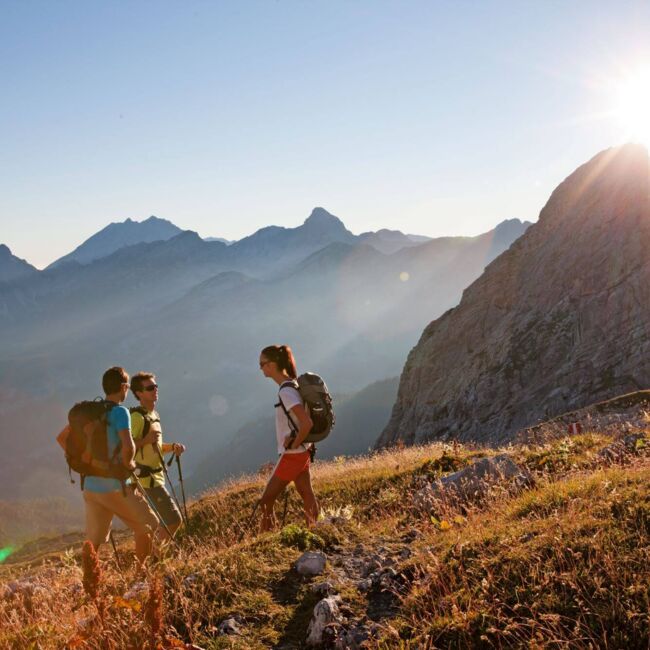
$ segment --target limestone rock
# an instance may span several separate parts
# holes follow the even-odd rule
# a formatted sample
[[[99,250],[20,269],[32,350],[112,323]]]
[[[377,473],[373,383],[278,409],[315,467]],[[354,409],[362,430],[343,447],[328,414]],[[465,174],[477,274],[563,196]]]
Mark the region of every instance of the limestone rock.
[[[609,462],[619,462],[623,460],[627,457],[648,449],[649,443],[644,432],[630,434],[621,439],[614,442],[600,451],[599,456],[603,459]]]
[[[528,469],[518,466],[506,453],[492,457],[482,458],[471,465],[451,474],[443,477],[437,481],[426,486],[414,494],[413,503],[419,509],[430,510],[437,499],[452,499],[469,500],[485,495],[491,487],[498,483],[509,483],[521,488],[532,485],[534,480]]]
[[[308,628],[308,634],[306,642],[308,646],[315,646],[323,643],[323,635],[325,628],[334,624],[339,624],[343,621],[339,609],[340,598],[337,596],[330,596],[323,599],[316,604],[313,615]]]
[[[552,194],[537,221],[511,247],[487,266],[483,274],[465,290],[460,304],[429,325],[409,355],[401,376],[399,393],[391,417],[376,446],[384,446],[398,442],[412,443],[435,439],[446,440],[501,442],[514,438],[517,431],[552,416],[650,385],[650,183],[648,151],[640,145],[626,145],[602,152],[569,176]]]
[[[359,650],[362,648],[367,647],[366,642],[372,638],[377,636],[379,632],[379,626],[367,621],[362,621],[341,632],[336,642],[335,646],[336,650]]]
[[[218,627],[219,634],[224,635],[240,635],[241,633],[238,621],[234,618],[231,617],[221,622]]]
[[[328,597],[326,596],[337,594],[338,590],[330,581],[326,581],[314,585],[310,588],[312,592],[323,597]]]
[[[307,551],[300,556],[295,564],[296,571],[301,575],[306,576],[313,576],[322,574],[324,572],[326,564],[326,555],[319,551]]]

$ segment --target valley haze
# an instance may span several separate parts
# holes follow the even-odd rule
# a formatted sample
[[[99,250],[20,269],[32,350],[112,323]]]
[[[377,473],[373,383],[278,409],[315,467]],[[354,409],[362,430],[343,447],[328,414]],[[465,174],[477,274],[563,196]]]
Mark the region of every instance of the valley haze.
[[[294,228],[269,226],[237,242],[207,241],[160,218],[110,224],[42,272],[0,250],[0,403],[6,428],[1,440],[7,450],[0,461],[0,470],[8,479],[7,499],[64,498],[78,506],[78,486],[70,485],[62,456],[52,440],[72,403],[99,395],[102,370],[117,363],[132,372],[144,369],[156,372],[160,386],[160,404],[166,434],[187,443],[189,450],[184,457],[189,487],[198,491],[233,474],[254,469],[273,458],[273,390],[258,376],[256,359],[260,349],[271,342],[290,342],[299,358],[301,370],[315,370],[325,377],[336,398],[339,434],[319,447],[320,457],[363,452],[372,447],[389,415],[404,357],[431,318],[456,304],[465,288],[531,224],[510,218],[478,237],[429,238],[384,230],[353,235],[340,219],[321,208],[315,208],[301,226]],[[357,431],[361,418],[365,418],[365,431]]]

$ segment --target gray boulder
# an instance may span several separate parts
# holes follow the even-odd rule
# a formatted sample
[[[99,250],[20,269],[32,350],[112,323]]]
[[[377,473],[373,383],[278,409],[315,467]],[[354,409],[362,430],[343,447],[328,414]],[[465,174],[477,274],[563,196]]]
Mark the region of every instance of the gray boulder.
[[[300,556],[295,564],[296,571],[301,575],[306,576],[313,576],[322,574],[325,569],[327,559],[325,554],[319,551],[307,551]]]

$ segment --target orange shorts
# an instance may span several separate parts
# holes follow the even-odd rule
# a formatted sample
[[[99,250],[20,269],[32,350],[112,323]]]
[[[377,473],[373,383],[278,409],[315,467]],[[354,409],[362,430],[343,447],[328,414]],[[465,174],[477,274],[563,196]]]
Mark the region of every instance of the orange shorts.
[[[277,465],[273,475],[284,481],[290,482],[295,480],[301,473],[309,469],[310,463],[310,450],[295,454],[284,454]]]

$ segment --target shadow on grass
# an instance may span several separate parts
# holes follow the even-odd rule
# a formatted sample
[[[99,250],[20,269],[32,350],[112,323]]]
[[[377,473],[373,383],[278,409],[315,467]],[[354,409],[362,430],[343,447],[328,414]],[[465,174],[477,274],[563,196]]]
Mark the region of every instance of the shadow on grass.
[[[304,579],[293,568],[284,574],[282,578],[271,585],[271,593],[275,602],[291,610],[291,616],[287,621],[281,637],[273,647],[276,650],[297,650],[305,647],[305,640],[307,636],[307,629],[313,613],[314,608],[319,599],[318,595],[313,593],[309,587],[312,581]]]

